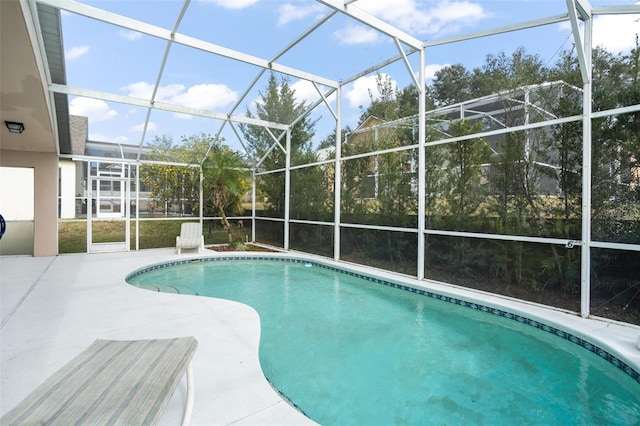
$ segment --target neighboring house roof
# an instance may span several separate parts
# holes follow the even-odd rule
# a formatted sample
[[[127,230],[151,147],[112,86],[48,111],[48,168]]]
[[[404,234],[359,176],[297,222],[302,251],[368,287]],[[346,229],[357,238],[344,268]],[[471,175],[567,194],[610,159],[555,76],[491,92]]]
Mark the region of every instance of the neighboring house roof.
[[[322,161],[326,160],[330,157],[335,153],[335,147],[326,147],[328,148],[317,149],[316,154],[318,161]]]
[[[354,132],[374,126],[382,124],[386,122],[386,120],[385,120],[373,115],[369,115],[355,130]]]
[[[153,150],[153,148],[147,147],[140,147],[136,145],[123,144],[111,142],[104,142],[87,140],[84,155],[90,157],[109,158],[135,160],[140,152],[140,160],[149,160],[149,155]]]

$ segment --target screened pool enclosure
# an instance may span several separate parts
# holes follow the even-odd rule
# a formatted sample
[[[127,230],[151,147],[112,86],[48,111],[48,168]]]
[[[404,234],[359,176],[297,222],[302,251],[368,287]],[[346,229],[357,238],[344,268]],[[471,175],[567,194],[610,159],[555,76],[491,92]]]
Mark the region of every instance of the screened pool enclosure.
[[[243,155],[250,183],[241,201],[245,210],[226,212],[240,239],[384,269],[422,279],[431,279],[553,306],[586,316],[597,315],[640,325],[640,54],[635,33],[640,32],[640,6],[634,3],[577,0],[521,3],[521,8],[532,8],[527,19],[512,18],[497,27],[489,17],[509,13],[493,9],[504,3],[454,3],[457,19],[440,18],[441,30],[428,32],[405,17],[405,21],[365,0],[308,2],[307,26],[298,21],[292,36],[285,40],[280,33],[283,20],[271,23],[273,3],[259,26],[227,25],[222,22],[228,14],[241,23],[244,9],[230,11],[206,2],[161,2],[162,15],[153,17],[138,10],[128,16],[125,2],[87,2],[40,0],[29,3],[38,19],[49,66],[56,54],[47,30],[57,22],[66,42],[90,25],[127,32],[148,41],[156,51],[154,75],[137,75],[134,51],[122,55],[122,64],[106,53],[82,70],[67,58],[67,79],[49,83],[52,95],[96,100],[115,110],[117,104],[140,117],[139,140],[110,142],[91,135],[92,120],[81,150],[60,151],[61,170],[69,170],[70,191],[59,193],[61,222],[86,221],[87,250],[147,248],[145,225],[166,221],[170,240],[182,220],[200,220],[206,225],[219,226],[219,215],[209,206],[212,195],[203,189],[212,146],[224,146]],[[232,103],[216,106],[184,103],[163,94],[188,59],[209,73],[217,83],[223,83],[220,72],[235,73],[243,83]],[[194,134],[204,134],[205,147],[191,157],[170,156],[163,149],[184,147],[183,143],[160,145],[156,124],[179,121],[189,116]],[[302,94],[292,115],[270,113],[268,100],[270,83]],[[632,23],[626,46],[608,47],[604,36],[618,20]],[[112,73],[122,77],[114,86],[84,84],[83,73]],[[341,27],[360,30],[376,40],[372,45],[345,43]],[[119,241],[95,239],[101,222],[121,223]],[[438,13],[432,2],[402,2],[423,13]],[[485,7],[484,20],[466,27],[472,7]],[[151,82],[145,91],[119,90],[136,79]],[[356,90],[364,82],[372,82],[360,106],[355,98]],[[207,13],[213,29],[189,26]],[[178,182],[179,193],[161,196],[160,189]],[[303,10],[301,2],[289,6]],[[216,32],[218,22],[225,32]]]

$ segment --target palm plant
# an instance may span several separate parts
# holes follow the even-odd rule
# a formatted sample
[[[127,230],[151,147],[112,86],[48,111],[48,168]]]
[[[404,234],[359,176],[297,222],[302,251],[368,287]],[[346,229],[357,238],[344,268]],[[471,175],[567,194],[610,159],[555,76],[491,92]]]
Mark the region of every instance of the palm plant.
[[[204,184],[204,192],[209,196],[214,208],[220,216],[222,225],[228,234],[229,244],[234,244],[233,230],[227,216],[227,212],[242,213],[242,197],[250,188],[249,180],[250,174],[243,157],[237,152],[232,150],[228,147],[220,144],[213,144],[203,164]]]

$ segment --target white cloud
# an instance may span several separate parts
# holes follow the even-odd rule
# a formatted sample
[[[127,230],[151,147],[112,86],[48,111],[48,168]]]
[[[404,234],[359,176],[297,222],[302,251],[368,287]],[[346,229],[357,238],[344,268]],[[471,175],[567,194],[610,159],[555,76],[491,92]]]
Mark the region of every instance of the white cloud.
[[[251,6],[258,2],[258,0],[201,0],[202,2],[207,3],[211,3],[224,8],[231,9],[243,9]]]
[[[444,68],[451,65],[449,64],[430,64],[426,66],[425,67],[425,79],[428,80],[433,80],[435,77],[436,72],[437,72],[443,68]]]
[[[308,105],[315,102],[320,99],[320,95],[316,89],[310,81],[304,80],[300,80],[290,85],[290,87],[295,93],[295,98],[297,103],[307,102],[307,106]],[[332,103],[335,99],[335,93],[328,97],[328,99]],[[324,93],[328,90],[322,86],[319,86],[320,90]]]
[[[200,109],[214,109],[225,106],[237,100],[238,96],[236,92],[229,89],[226,85],[218,84],[201,84],[190,87],[187,91],[173,96],[170,101],[177,104]]]
[[[142,132],[144,129],[144,123],[140,123],[130,128],[130,131],[135,132]],[[157,127],[156,123],[150,121],[147,125],[147,132],[154,131],[156,131],[158,127]]]
[[[133,41],[141,38],[142,37],[142,33],[137,32],[128,30],[122,30],[118,33],[121,38],[122,38],[126,40]]]
[[[82,45],[84,46],[74,46],[70,48],[65,52],[65,56],[66,60],[72,60],[82,56],[89,52],[90,48],[90,46],[86,45]]]
[[[607,15],[595,16],[593,20],[593,38],[592,42],[594,47],[602,47],[612,53],[628,52],[635,47],[635,40],[636,34],[640,34],[640,14],[631,14],[629,15]],[[571,25],[569,20],[558,24],[559,31],[566,32],[571,31]],[[583,25],[581,25],[581,34],[583,30]]]
[[[297,103],[307,102],[307,104],[315,102],[320,97],[317,91],[311,82],[304,80],[300,80],[290,85],[290,87],[295,93],[295,98]]]
[[[150,100],[153,93],[154,86],[148,82],[140,81],[141,82],[132,83],[120,89],[126,91],[128,96]],[[160,101],[164,101],[178,95],[184,91],[184,85],[178,84],[172,84],[159,87],[156,96],[156,100]]]
[[[393,1],[383,0],[360,0],[355,4],[360,8],[385,21],[407,32],[418,35],[451,33],[457,31],[462,27],[469,27],[491,15],[478,3],[469,0],[455,1],[444,0],[439,2],[430,8],[421,8],[418,1],[412,0],[397,0]],[[430,2],[426,4],[434,4]]]
[[[110,142],[122,144],[127,144],[128,142],[128,138],[124,136],[119,136],[115,137],[107,136],[103,134],[97,133],[91,133],[87,136],[89,140],[105,142]]]
[[[633,15],[611,15],[595,16],[593,24],[593,46],[602,46],[612,53],[627,52],[635,47],[635,36],[640,33],[640,13]]]
[[[150,99],[153,92],[153,86],[147,82],[139,81],[141,82],[132,83],[120,89],[127,92],[127,96],[129,96],[144,99]]]
[[[319,100],[320,96],[311,82],[306,80],[299,80],[294,83],[290,84],[289,88],[294,92],[295,103],[299,104],[305,101],[307,106]],[[257,103],[263,103],[263,98],[260,96],[249,102],[249,109],[255,113]],[[335,103],[335,92],[327,98],[330,103]],[[318,86],[323,93],[326,93],[329,89],[321,85]]]
[[[354,4],[357,7],[385,21],[398,26],[406,31],[417,22],[428,23],[430,19],[424,11],[418,10],[414,0],[396,0],[391,2],[387,0],[361,0]]]
[[[174,113],[173,116],[175,118],[181,120],[191,120],[195,117],[193,115],[189,114],[178,113]]]
[[[372,43],[376,42],[380,39],[380,35],[376,30],[360,25],[350,25],[334,32],[333,35],[341,44],[350,45]]]
[[[457,25],[458,26],[479,21],[487,17],[488,13],[483,8],[480,4],[469,1],[458,1],[450,2],[446,1],[440,3],[428,12],[432,16],[434,23],[437,26]],[[431,32],[440,31],[440,27],[435,30]]]
[[[317,15],[322,12],[323,8],[320,4],[314,3],[301,6],[291,3],[287,3],[279,7],[279,17],[277,23],[280,26],[296,20],[300,20],[312,15]]]
[[[192,86],[185,90],[185,86],[181,84],[172,84],[159,87],[156,96],[156,101],[166,102],[200,109],[213,110],[227,105],[237,100],[238,96],[236,92],[232,90],[225,85],[219,84],[201,84]],[[153,85],[143,81],[130,84],[121,89],[126,91],[128,96],[145,99],[150,99],[153,92]]]
[[[69,111],[71,115],[76,115],[88,117],[89,122],[97,122],[110,120],[117,116],[117,111],[111,109],[105,101],[97,99],[80,97],[76,97],[69,103]]]
[[[349,105],[354,108],[357,108],[361,106],[365,107],[368,106],[371,101],[369,94],[373,95],[374,100],[379,98],[379,95],[377,87],[377,75],[371,75],[373,76],[362,77],[353,82],[346,91],[344,95],[349,102]],[[384,82],[389,77],[387,74],[380,74]],[[391,83],[393,87],[397,87],[397,82],[391,78]]]

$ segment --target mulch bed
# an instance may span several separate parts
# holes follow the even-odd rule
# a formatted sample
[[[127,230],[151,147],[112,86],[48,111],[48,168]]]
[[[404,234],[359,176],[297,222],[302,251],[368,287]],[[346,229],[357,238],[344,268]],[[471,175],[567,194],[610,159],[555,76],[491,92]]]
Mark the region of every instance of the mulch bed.
[[[272,249],[254,245],[250,244],[246,244],[243,249],[239,249],[235,247],[227,245],[216,245],[207,247],[207,249],[218,252],[280,252],[280,250]]]

